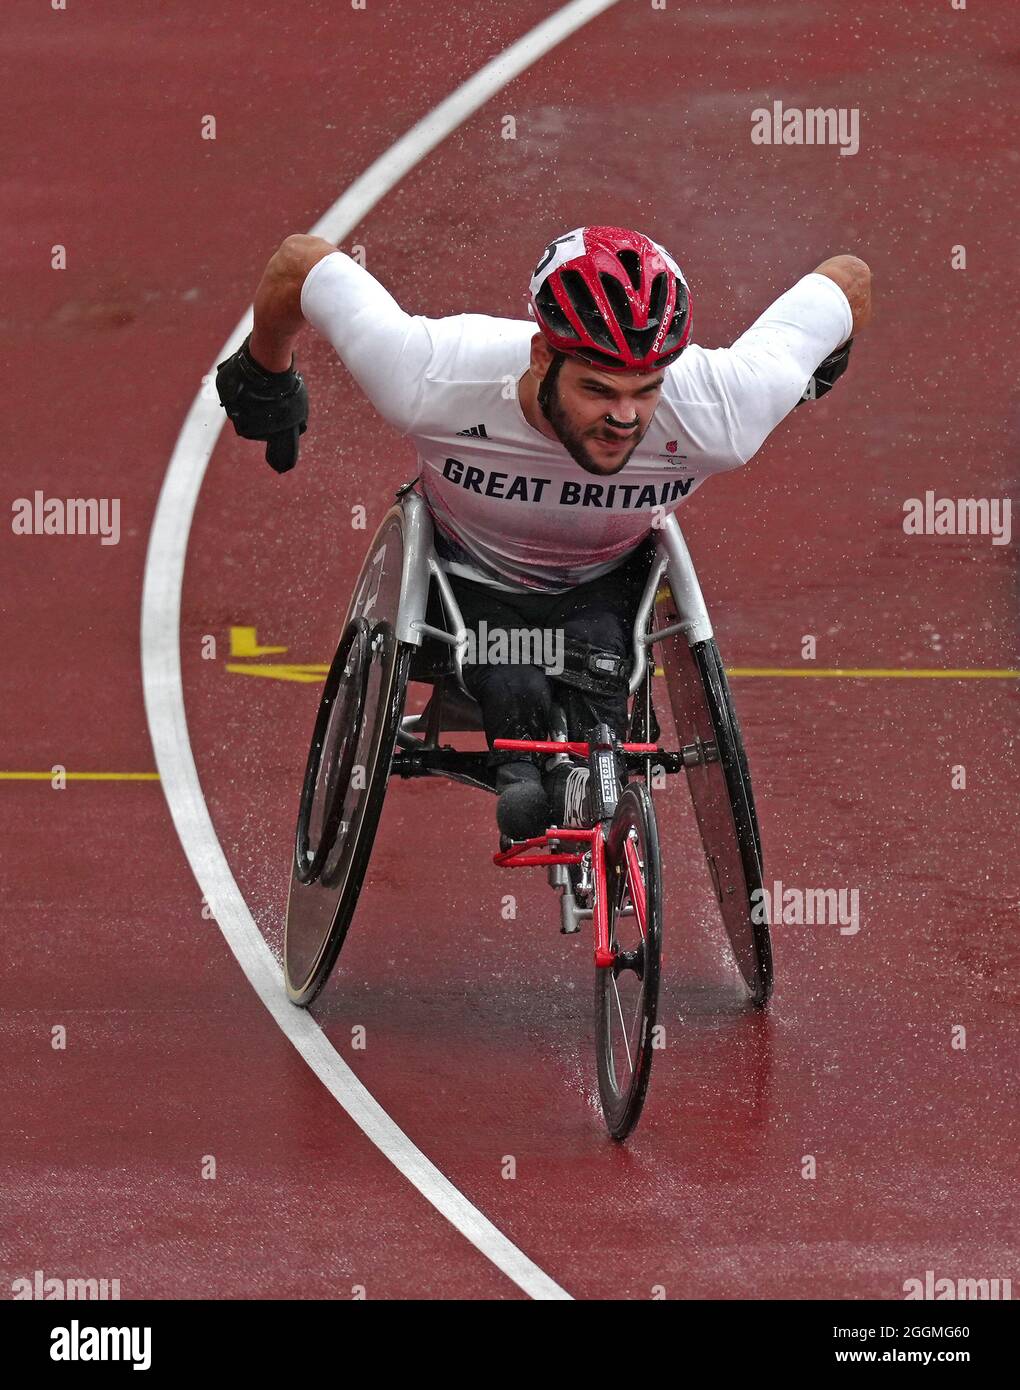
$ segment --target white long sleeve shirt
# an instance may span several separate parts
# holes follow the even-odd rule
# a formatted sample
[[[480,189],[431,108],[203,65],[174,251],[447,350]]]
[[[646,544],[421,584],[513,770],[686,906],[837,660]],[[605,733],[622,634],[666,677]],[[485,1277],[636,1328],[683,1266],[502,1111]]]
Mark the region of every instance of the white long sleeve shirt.
[[[809,273],[782,295],[729,348],[707,349],[691,344],[666,371],[661,398],[644,438],[620,473],[599,479],[581,468],[565,448],[526,421],[517,396],[517,383],[529,366],[534,322],[467,313],[435,320],[406,313],[379,282],[347,255],[337,251],[315,264],[302,286],[301,307],[305,318],[328,339],[378,412],[417,448],[421,490],[437,526],[437,552],[448,571],[509,591],[561,591],[611,571],[649,532],[656,519],[677,509],[710,475],[745,464],[800,399],[817,365],[852,333],[852,313],[843,291],[828,277]]]

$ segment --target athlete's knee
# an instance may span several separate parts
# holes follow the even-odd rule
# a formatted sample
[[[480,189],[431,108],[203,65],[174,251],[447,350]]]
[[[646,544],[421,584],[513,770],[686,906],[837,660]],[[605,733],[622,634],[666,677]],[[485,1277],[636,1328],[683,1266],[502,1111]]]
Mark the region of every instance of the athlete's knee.
[[[601,649],[619,655],[625,654],[628,649],[630,634],[625,632],[623,624],[616,614],[605,614],[593,615],[578,615],[567,620],[563,626],[563,630],[565,642],[573,641],[584,644],[592,648]]]
[[[482,708],[486,730],[494,736],[546,738],[551,715],[552,693],[548,678],[541,669],[531,666],[493,666],[471,668],[465,671],[465,683]]]
[[[629,690],[631,662],[621,636],[601,629],[588,629],[592,641],[576,632],[566,637],[562,645],[561,658],[557,669],[549,672],[561,687],[569,687],[590,697],[609,701],[616,705],[622,700],[625,706]]]
[[[465,682],[469,688],[488,698],[512,699],[528,703],[547,703],[550,697],[548,677],[541,668],[528,665],[497,665],[464,667]]]

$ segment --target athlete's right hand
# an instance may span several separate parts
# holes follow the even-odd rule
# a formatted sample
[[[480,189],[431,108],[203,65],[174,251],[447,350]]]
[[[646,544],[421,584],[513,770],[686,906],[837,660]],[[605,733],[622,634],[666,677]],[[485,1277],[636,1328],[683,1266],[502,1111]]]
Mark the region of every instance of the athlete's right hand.
[[[307,428],[308,394],[301,375],[294,369],[293,360],[289,369],[282,372],[269,372],[251,357],[249,350],[250,334],[239,350],[217,366],[216,383],[219,398],[240,437],[267,442],[265,459],[278,474],[289,471],[297,462],[299,437]]]
[[[845,343],[824,359],[815,370],[800,400],[795,404],[799,405],[807,401],[817,399],[828,392],[840,376],[846,371],[851,347],[854,341],[852,335]]]

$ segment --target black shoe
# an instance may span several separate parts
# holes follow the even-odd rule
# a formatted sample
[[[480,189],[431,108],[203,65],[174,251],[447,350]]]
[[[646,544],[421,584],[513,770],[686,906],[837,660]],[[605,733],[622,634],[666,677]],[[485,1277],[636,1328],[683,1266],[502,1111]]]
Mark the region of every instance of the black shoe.
[[[544,834],[550,822],[550,802],[540,782],[523,781],[507,786],[500,795],[497,804],[497,822],[500,833],[512,840],[519,841],[538,837]]]
[[[496,811],[498,827],[503,837],[516,841],[539,837],[544,834],[550,822],[550,806],[537,765],[529,759],[516,759],[499,766],[497,773],[497,786],[500,790]]]

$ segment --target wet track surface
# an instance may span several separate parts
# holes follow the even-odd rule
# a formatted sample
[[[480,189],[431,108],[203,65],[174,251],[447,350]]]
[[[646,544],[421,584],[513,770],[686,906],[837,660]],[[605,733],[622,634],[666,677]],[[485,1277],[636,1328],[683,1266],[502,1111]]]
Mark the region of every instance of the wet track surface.
[[[585,221],[633,223],[674,250],[694,287],[697,341],[722,345],[826,254],[859,252],[876,273],[877,317],[830,398],[796,411],[745,469],[711,481],[680,514],[728,667],[968,671],[961,677],[732,676],[763,830],[767,883],[857,891],[858,926],[776,924],[776,996],[764,1016],[748,1011],[717,915],[684,786],[661,803],[666,900],[661,1050],[641,1126],[623,1149],[606,1138],[595,1090],[590,934],[559,935],[557,902],[540,874],[496,870],[493,799],[437,780],[391,786],[358,915],[334,977],[312,1011],[335,1048],[417,1146],[524,1252],[574,1297],[901,1297],[906,1278],[1015,1273],[1018,722],[1018,668],[1016,550],[983,536],[905,536],[902,503],[912,496],[1016,497],[1017,418],[1008,352],[1015,314],[1001,271],[1010,254],[1020,25],[1011,11],[926,17],[875,3],[846,8],[702,6],[661,16],[621,3],[539,61],[439,146],[344,241],[412,312],[522,314],[526,276],[548,236]],[[153,772],[139,679],[138,611],[146,541],[158,490],[187,407],[281,236],[304,228],[420,116],[548,12],[543,5],[397,7],[344,20],[326,3],[273,12],[274,41],[191,4],[140,22],[128,4],[110,4],[57,35],[22,11],[3,42],[11,55],[43,52],[43,76],[61,98],[42,110],[20,68],[6,100],[34,123],[12,190],[23,232],[4,231],[16,274],[1,326],[8,349],[29,353],[49,384],[15,425],[10,493],[121,497],[122,539],[8,537],[0,553],[8,650],[2,768]],[[350,1121],[264,1011],[204,907],[156,783],[0,782],[4,819],[3,1158],[7,1174],[0,1275],[85,1272],[120,1277],[128,1297],[346,1296],[511,1298],[522,1294],[410,1187]],[[280,480],[233,434],[223,434],[202,488],[189,543],[180,640],[190,741],[217,836],[256,923],[278,956],[298,794],[318,685],[252,674],[277,663],[328,663],[371,529],[414,466],[407,446],[374,415],[325,344],[309,335],[299,354],[313,403],[298,470]],[[861,108],[861,152],[751,145],[750,109],[774,100]],[[656,71],[673,54],[667,91],[635,92],[629,71]],[[230,657],[230,629],[286,652]],[[69,243],[69,270],[48,270],[49,246]],[[216,143],[196,134],[205,111],[218,113]],[[70,163],[72,118],[88,153]],[[504,114],[516,116],[517,140],[499,137]],[[93,79],[118,74],[118,101]]]

